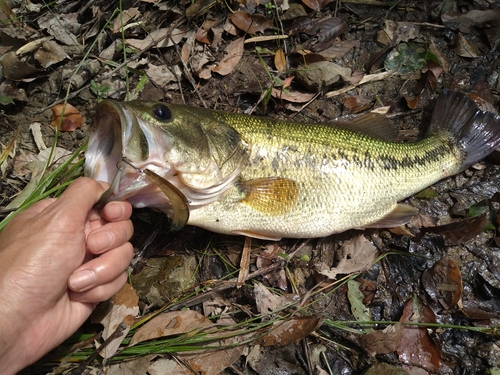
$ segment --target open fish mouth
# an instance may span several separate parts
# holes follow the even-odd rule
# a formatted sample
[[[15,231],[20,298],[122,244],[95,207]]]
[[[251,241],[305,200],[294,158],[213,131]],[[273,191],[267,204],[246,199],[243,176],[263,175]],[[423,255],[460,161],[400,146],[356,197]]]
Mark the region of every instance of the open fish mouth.
[[[116,200],[129,200],[134,207],[153,207],[168,212],[171,208],[171,203],[160,185],[146,175],[145,170],[163,179],[165,183],[170,184],[167,180],[173,173],[167,164],[163,162],[152,132],[150,128],[141,123],[133,108],[124,103],[119,103],[112,100],[105,100],[97,105],[93,132],[90,136],[86,156],[84,174],[91,178],[109,183],[112,187],[102,196],[101,203]]]

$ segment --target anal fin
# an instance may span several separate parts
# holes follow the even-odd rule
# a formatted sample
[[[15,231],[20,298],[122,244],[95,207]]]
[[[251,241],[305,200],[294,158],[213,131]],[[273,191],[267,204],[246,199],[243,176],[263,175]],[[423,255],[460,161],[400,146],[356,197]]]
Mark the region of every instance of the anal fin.
[[[417,208],[407,205],[402,204],[398,204],[395,209],[385,216],[379,220],[374,223],[368,225],[364,228],[391,228],[403,225],[409,222],[419,211]]]
[[[281,240],[281,237],[273,237],[273,236],[257,232],[248,230],[239,230],[231,232],[236,235],[241,235],[258,239],[274,241],[278,241]]]
[[[287,213],[297,202],[299,195],[299,184],[295,180],[284,178],[273,177],[271,178],[262,178],[239,182],[238,185],[246,194],[241,202],[246,204],[256,210],[269,215],[278,215]]]

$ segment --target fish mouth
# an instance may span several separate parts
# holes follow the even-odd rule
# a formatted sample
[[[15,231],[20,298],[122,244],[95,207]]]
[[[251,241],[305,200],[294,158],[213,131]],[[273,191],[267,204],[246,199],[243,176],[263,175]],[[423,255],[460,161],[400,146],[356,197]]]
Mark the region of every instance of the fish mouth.
[[[111,187],[101,196],[100,204],[117,200],[128,200],[135,207],[155,207],[167,212],[171,207],[170,202],[157,185],[145,175],[144,170],[148,169],[164,178],[168,178],[170,174],[169,169],[158,157],[159,152],[153,152],[152,147],[159,148],[151,142],[153,135],[147,134],[147,127],[139,121],[133,109],[125,103],[121,103],[111,100],[105,100],[97,104],[94,125],[89,139],[84,170],[84,175],[91,178],[109,183]]]
[[[104,181],[110,183],[114,180],[118,170],[117,165],[123,158],[122,131],[122,123],[125,123],[125,115],[121,107],[114,101],[106,100],[98,104],[95,117],[94,128],[89,139],[86,155],[86,159],[84,171],[85,175],[96,180]]]

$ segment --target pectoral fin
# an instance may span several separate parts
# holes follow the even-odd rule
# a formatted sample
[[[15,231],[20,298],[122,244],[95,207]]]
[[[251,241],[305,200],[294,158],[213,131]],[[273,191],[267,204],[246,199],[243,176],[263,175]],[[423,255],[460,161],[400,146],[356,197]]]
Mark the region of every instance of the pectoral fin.
[[[277,215],[284,214],[290,210],[297,202],[299,195],[299,183],[293,180],[285,178],[263,178],[239,182],[239,187],[247,194],[241,201],[254,209],[269,215]]]
[[[189,208],[187,199],[181,191],[171,183],[154,172],[148,169],[144,169],[144,172],[150,180],[156,183],[169,200],[173,208],[172,221],[170,231],[177,232],[185,226],[189,218]]]
[[[398,204],[395,209],[381,219],[376,222],[366,226],[366,228],[391,228],[406,224],[420,211],[416,208],[408,205]]]

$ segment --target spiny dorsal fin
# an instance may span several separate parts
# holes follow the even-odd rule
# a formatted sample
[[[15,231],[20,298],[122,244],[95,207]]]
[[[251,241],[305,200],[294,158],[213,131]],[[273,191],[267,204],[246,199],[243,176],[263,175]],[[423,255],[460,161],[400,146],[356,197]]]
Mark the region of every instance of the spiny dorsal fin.
[[[328,122],[337,127],[348,130],[353,131],[370,136],[374,138],[386,141],[394,141],[398,134],[397,130],[391,120],[384,115],[372,112],[370,112],[360,115],[352,115],[338,118]]]
[[[408,205],[398,204],[395,209],[381,219],[376,222],[366,226],[366,228],[391,228],[406,224],[420,211],[416,208]]]
[[[247,195],[243,198],[242,202],[259,211],[271,215],[277,215],[287,213],[296,203],[299,196],[299,183],[289,178],[265,178],[243,181],[238,184]]]

